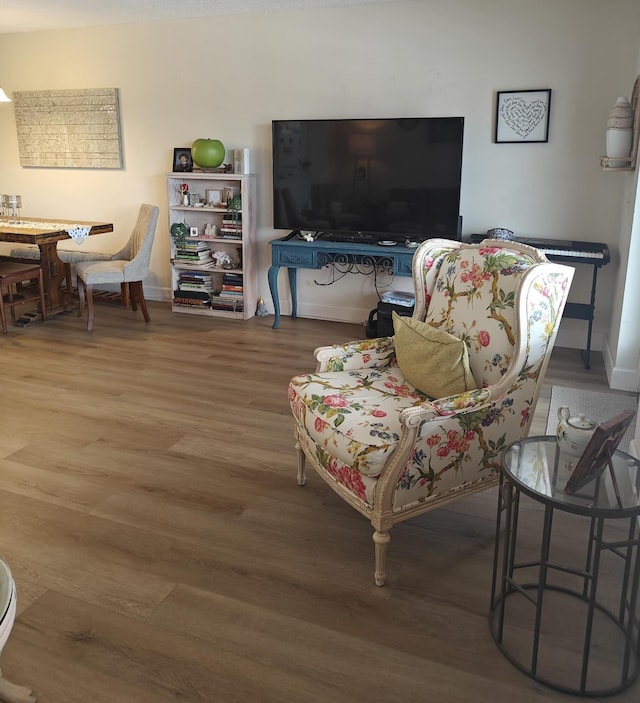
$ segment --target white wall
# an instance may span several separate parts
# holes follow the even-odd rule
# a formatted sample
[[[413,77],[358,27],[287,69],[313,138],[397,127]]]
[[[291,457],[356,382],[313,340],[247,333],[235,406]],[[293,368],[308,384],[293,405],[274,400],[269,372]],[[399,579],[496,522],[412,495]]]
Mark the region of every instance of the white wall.
[[[270,124],[272,119],[462,115],[466,117],[461,210],[466,234],[504,225],[522,235],[609,242],[614,261],[601,272],[593,347],[601,350],[613,312],[613,293],[620,270],[620,237],[623,194],[634,174],[602,172],[599,166],[608,111],[618,95],[629,95],[635,76],[640,36],[640,4],[635,0],[419,0],[411,2],[219,17],[194,20],[0,36],[1,86],[7,91],[105,87],[120,88],[125,164],[121,172],[21,168],[12,106],[0,104],[0,136],[3,147],[0,192],[22,194],[25,215],[114,221],[116,233],[90,239],[87,246],[116,249],[127,237],[141,201],[158,203],[163,211],[146,291],[150,298],[168,299],[170,290],[164,174],[170,169],[173,146],[188,146],[197,137],[219,137],[227,147],[249,146],[258,180],[260,289],[269,304],[266,274],[270,261],[269,240],[284,233],[271,229],[271,159]],[[496,90],[552,88],[549,144],[492,144]],[[328,280],[325,272],[304,272],[299,275],[299,314],[353,321],[364,320],[377,299],[370,278],[351,276],[321,289],[313,281]],[[564,320],[558,344],[579,348],[584,344],[585,322]],[[590,286],[590,269],[580,266],[570,299],[584,301]],[[284,312],[288,310],[286,275],[281,273],[280,286]],[[394,281],[392,287],[408,289],[408,280]]]

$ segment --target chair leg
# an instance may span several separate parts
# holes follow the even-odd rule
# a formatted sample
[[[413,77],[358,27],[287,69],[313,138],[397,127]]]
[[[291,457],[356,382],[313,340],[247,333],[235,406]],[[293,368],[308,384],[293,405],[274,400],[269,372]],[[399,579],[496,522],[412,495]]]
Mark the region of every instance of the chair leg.
[[[94,310],[93,291],[93,284],[87,284],[85,290],[87,305],[88,316],[87,325],[87,331],[91,331],[93,327]]]
[[[298,466],[297,471],[297,482],[299,486],[303,486],[306,484],[305,463],[305,455],[298,441],[296,441],[295,446],[297,453]]]
[[[78,317],[83,317],[84,313],[85,301],[85,284],[79,275],[77,278],[77,285],[79,304],[78,313]]]
[[[46,302],[45,297],[44,282],[42,268],[40,268],[38,278],[38,283],[40,295],[41,316],[43,321],[47,320],[46,313]]]
[[[130,291],[132,303],[132,307],[135,311],[136,308],[133,308],[134,302],[139,303],[144,318],[146,323],[150,323],[150,317],[147,308],[143,290],[142,281],[136,281],[128,283]]]
[[[9,301],[10,313],[13,320],[15,320],[15,303],[13,295],[13,284],[9,284],[7,290]],[[21,282],[19,286],[22,286]]]
[[[2,287],[0,285],[0,320],[2,328],[3,333],[6,334],[8,333],[6,315],[5,311],[3,295],[2,291]]]
[[[129,284],[124,281],[121,285],[121,303],[123,307],[128,308],[131,303],[132,310],[136,311],[135,303],[134,299],[130,292]]]
[[[0,673],[0,701],[4,701],[10,703],[35,703],[36,699],[32,692],[32,690],[26,687],[17,685],[1,677],[1,671]]]
[[[375,573],[374,575],[376,586],[383,586],[386,578],[386,558],[387,546],[390,540],[390,536],[388,532],[383,533],[376,530],[373,534],[373,539],[375,546]]]

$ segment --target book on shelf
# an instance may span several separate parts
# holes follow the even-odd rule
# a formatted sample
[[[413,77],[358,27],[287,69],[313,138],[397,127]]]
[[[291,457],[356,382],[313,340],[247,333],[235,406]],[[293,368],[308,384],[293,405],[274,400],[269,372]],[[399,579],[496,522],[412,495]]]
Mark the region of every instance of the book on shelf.
[[[213,258],[202,259],[198,259],[188,258],[181,257],[174,260],[176,264],[185,265],[183,264],[193,265],[197,266],[206,264],[213,263]]]
[[[190,298],[204,300],[209,300],[210,296],[208,292],[202,291],[190,291],[186,294],[178,290],[174,290],[174,297],[185,298]]]
[[[204,299],[193,297],[189,295],[185,295],[183,296],[175,296],[173,300],[173,304],[177,306],[193,307],[204,308],[210,308],[211,304],[210,299]]]
[[[182,270],[208,270],[217,269],[217,268],[213,259],[207,261],[201,262],[196,262],[192,261],[172,259],[172,264],[176,267]]]
[[[225,284],[222,285],[222,290],[225,291],[234,292],[238,292],[242,293],[243,291],[243,286],[233,286]]]
[[[176,249],[176,258],[184,258],[186,257],[196,259],[203,259],[210,258],[211,254],[211,250],[207,248],[199,251],[195,250],[181,249]]]
[[[209,247],[208,243],[204,240],[193,238],[189,239],[185,239],[184,241],[177,245],[177,248],[191,250],[201,250],[208,249]]]
[[[184,307],[205,309],[209,309],[212,307],[210,302],[198,301],[194,301],[178,299],[174,299],[173,304],[177,307]]]
[[[211,257],[200,258],[196,257],[177,256],[174,261],[179,264],[193,264],[197,265],[201,264],[214,263]]]
[[[211,276],[207,277],[195,277],[187,275],[188,276],[179,276],[178,280],[182,285],[182,283],[189,284],[211,284],[212,280]]]
[[[213,309],[229,311],[236,312],[244,312],[244,306],[242,301],[226,301],[218,299],[213,298],[211,301],[210,306]]]
[[[179,273],[179,281],[212,281],[212,274],[209,272],[186,271]]]
[[[178,290],[182,292],[187,292],[198,291],[211,293],[214,289],[211,284],[187,284],[179,283]]]
[[[205,244],[205,246],[195,247],[181,246],[177,246],[175,250],[177,254],[181,252],[191,254],[206,254],[210,253],[210,249],[208,245]]]

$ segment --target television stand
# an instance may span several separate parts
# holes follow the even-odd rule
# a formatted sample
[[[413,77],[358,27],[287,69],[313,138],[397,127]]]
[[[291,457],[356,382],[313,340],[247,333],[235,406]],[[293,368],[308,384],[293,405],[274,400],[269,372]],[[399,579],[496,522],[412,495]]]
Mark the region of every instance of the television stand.
[[[383,268],[395,276],[412,277],[412,261],[415,248],[409,248],[401,244],[390,246],[368,243],[340,242],[328,241],[322,238],[309,242],[288,236],[271,241],[272,264],[268,272],[268,281],[274,308],[275,318],[272,327],[278,329],[280,322],[280,307],[278,287],[278,275],[281,267],[287,267],[291,296],[291,318],[297,318],[297,269],[317,270],[330,265],[343,266],[354,272],[363,273],[371,273],[377,268]]]

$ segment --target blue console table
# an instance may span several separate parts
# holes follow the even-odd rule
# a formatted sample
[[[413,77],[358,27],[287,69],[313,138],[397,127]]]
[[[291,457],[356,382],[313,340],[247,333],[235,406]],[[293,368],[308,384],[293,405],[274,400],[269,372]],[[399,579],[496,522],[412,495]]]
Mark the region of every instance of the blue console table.
[[[376,268],[381,268],[393,275],[408,277],[412,276],[412,258],[415,250],[401,245],[387,246],[372,244],[349,243],[318,240],[309,242],[298,239],[289,239],[287,237],[271,240],[272,264],[268,272],[268,281],[274,307],[275,319],[272,328],[278,328],[280,321],[280,309],[278,289],[278,275],[281,267],[287,267],[291,294],[292,319],[297,317],[297,269],[318,269],[333,265],[365,274],[371,272]]]

